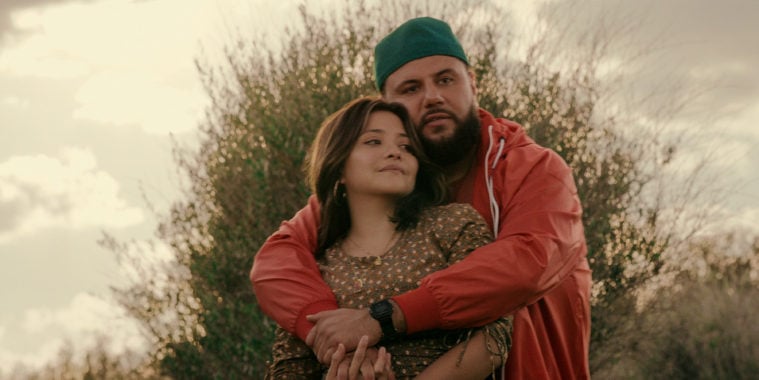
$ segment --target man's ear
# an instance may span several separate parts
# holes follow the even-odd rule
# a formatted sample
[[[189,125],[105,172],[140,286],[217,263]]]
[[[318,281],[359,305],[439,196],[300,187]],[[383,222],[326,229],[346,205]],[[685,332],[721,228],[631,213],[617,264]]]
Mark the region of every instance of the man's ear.
[[[470,86],[473,96],[473,102],[474,106],[478,108],[479,107],[478,92],[477,82],[476,77],[473,71],[469,67],[467,70],[470,80]]]
[[[472,69],[467,69],[468,74],[470,78],[470,84],[473,94],[476,98],[478,92],[477,85],[476,77]]]

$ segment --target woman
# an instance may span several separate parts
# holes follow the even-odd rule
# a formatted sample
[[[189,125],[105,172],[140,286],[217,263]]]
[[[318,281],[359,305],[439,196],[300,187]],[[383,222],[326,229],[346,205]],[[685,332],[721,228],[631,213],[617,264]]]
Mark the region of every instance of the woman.
[[[443,175],[423,154],[420,142],[403,107],[373,98],[361,98],[350,103],[326,119],[318,132],[307,159],[309,184],[322,206],[316,254],[324,280],[333,290],[341,307],[364,308],[374,302],[415,288],[420,279],[461,259],[475,248],[493,240],[489,228],[477,212],[469,205],[453,204],[442,206],[448,196]],[[398,378],[430,378],[483,379],[504,361],[510,345],[511,319],[504,318],[481,329],[460,331],[440,331],[422,336],[409,336],[385,345],[380,351],[379,363],[391,359],[391,365],[377,365],[374,369],[380,377],[390,375],[390,366]],[[322,378],[325,371],[305,344],[279,328],[273,350],[273,361],[268,376],[272,378]],[[334,360],[327,377],[333,376],[338,360]],[[339,359],[343,352],[342,346],[334,358]]]

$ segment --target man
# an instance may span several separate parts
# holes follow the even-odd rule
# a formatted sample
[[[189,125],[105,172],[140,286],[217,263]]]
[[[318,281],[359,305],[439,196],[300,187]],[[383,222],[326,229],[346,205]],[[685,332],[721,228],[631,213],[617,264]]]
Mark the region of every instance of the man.
[[[400,103],[406,107],[422,138],[428,155],[443,168],[455,201],[471,203],[494,229],[496,241],[473,252],[461,262],[424,278],[417,289],[361,310],[338,309],[334,296],[322,279],[312,253],[315,249],[319,209],[314,197],[309,198],[309,204],[268,239],[257,255],[251,274],[251,280],[262,309],[282,326],[306,341],[324,363],[339,342],[350,350],[356,347],[361,336],[368,335],[372,346],[384,338],[434,329],[446,329],[481,326],[505,314],[514,314],[513,345],[502,374],[508,379],[589,378],[588,357],[590,325],[590,293],[591,279],[581,218],[582,211],[570,169],[556,153],[534,143],[517,123],[495,117],[477,106],[477,86],[463,49],[447,23],[431,18],[417,18],[406,22],[383,39],[375,48],[375,81],[385,100]]]

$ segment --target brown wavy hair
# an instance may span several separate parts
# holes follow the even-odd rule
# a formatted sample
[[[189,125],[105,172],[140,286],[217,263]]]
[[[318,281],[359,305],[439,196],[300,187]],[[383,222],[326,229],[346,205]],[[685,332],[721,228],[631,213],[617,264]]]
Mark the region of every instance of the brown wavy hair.
[[[351,221],[344,186],[340,181],[347,160],[355,144],[365,128],[371,113],[379,111],[388,111],[398,116],[409,139],[410,152],[419,162],[414,191],[398,200],[391,220],[396,224],[396,229],[400,231],[416,226],[421,211],[428,207],[445,203],[448,199],[448,189],[442,171],[424,154],[420,140],[404,106],[397,103],[387,103],[376,97],[362,97],[350,102],[328,117],[322,123],[310,148],[305,161],[308,185],[321,204],[321,222],[318,230],[317,257],[322,256],[326,249],[345,237],[351,225]]]

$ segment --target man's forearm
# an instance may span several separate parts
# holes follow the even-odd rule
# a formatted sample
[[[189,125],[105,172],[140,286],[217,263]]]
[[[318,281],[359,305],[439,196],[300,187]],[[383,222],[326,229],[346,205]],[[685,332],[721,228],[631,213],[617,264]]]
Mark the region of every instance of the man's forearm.
[[[509,241],[501,240],[474,252],[461,262],[425,277],[418,288],[392,298],[402,308],[406,330],[409,334],[438,328],[445,329],[466,328],[482,326],[529,304],[534,302],[572,273],[584,257],[584,245],[580,244],[565,252],[559,252],[550,241],[544,242],[538,240],[520,241]],[[555,250],[555,252],[530,255],[529,251],[535,252],[543,249]]]
[[[287,331],[304,339],[313,325],[305,319],[307,315],[326,310],[337,309],[337,303],[331,288],[324,282],[313,254],[316,248],[316,239],[320,208],[314,196],[309,199],[308,205],[301,210],[289,221],[282,223],[279,230],[266,241],[256,255],[250,277],[254,292],[263,311]]]
[[[290,253],[269,251],[268,255],[258,256],[251,277],[252,284],[261,309],[287,331],[296,335],[301,339],[305,338],[312,326],[311,322],[306,320],[307,315],[327,310],[333,310],[337,308],[337,302],[331,290],[323,280],[317,268],[313,268],[299,264],[298,260],[292,258]],[[274,271],[270,268],[279,268]]]

